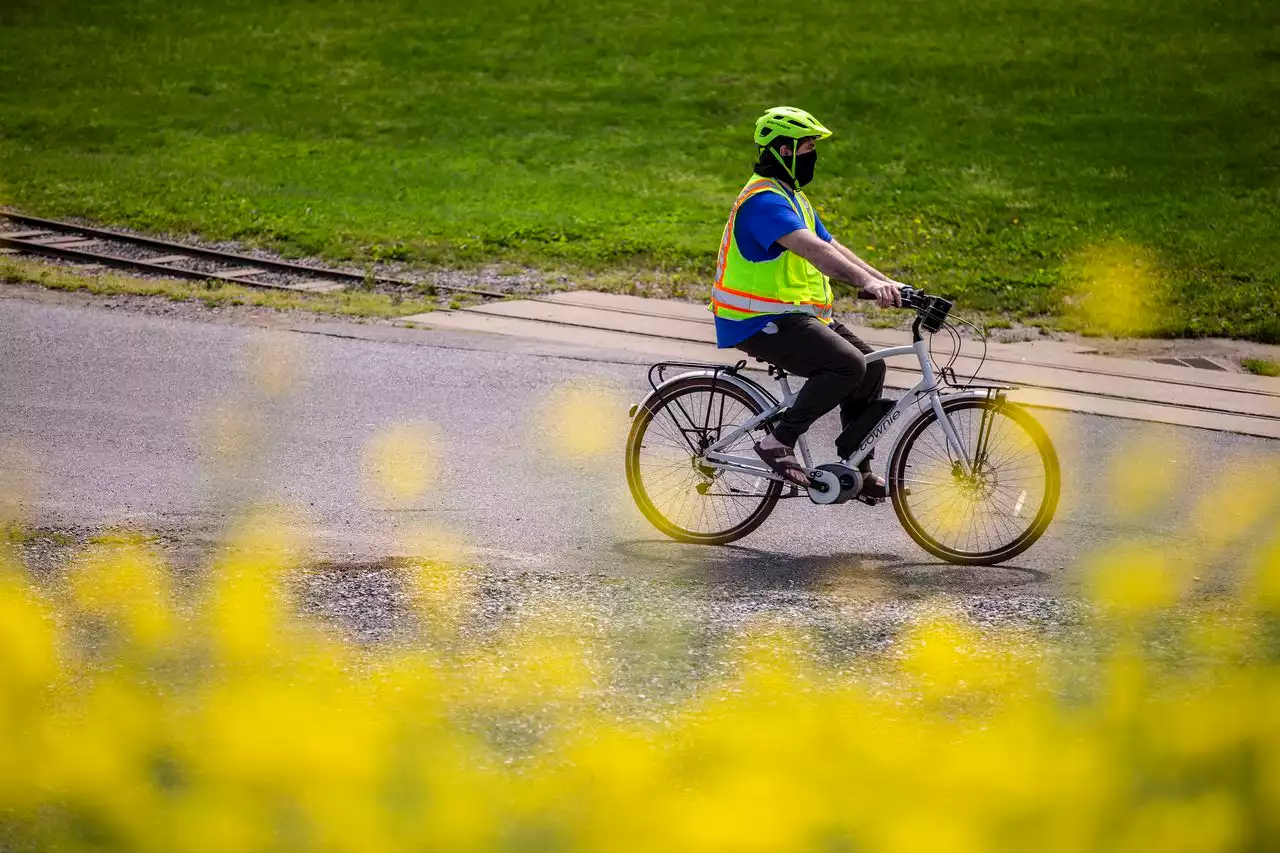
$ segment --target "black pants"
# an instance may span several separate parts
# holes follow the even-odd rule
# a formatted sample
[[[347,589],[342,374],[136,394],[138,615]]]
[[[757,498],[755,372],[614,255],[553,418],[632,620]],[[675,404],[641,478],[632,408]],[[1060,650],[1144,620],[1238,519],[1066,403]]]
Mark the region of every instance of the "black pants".
[[[762,330],[738,344],[738,348],[752,356],[776,365],[788,372],[807,379],[792,406],[774,427],[773,434],[781,442],[791,446],[821,416],[840,405],[842,427],[847,427],[861,415],[868,403],[882,395],[886,369],[883,361],[867,364],[862,354],[873,352],[872,348],[837,321],[826,325],[810,315],[796,313],[774,317],[775,333]]]

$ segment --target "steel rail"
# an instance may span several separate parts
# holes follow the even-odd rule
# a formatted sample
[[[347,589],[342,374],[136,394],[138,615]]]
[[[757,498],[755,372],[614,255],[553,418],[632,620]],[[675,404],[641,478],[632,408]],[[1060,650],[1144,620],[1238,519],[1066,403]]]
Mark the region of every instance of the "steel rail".
[[[264,270],[310,275],[321,281],[373,282],[401,287],[418,287],[422,284],[385,276],[368,276],[304,264],[262,258],[193,246],[147,237],[4,211],[0,211],[0,217],[48,231],[90,235],[102,240],[122,242],[224,263],[256,267]],[[0,245],[74,261],[144,271],[152,274],[198,280],[217,280],[249,286],[303,292],[310,291],[306,285],[280,285],[252,281],[222,272],[200,272],[139,260],[32,242],[28,239],[13,239],[0,234]],[[1191,386],[1227,392],[1269,397],[1280,396],[1268,390],[1236,388],[1203,381],[1182,381],[1161,377],[1136,377],[1125,373],[1007,358],[989,355],[987,361],[1053,368],[1081,374],[1140,380],[1166,385]],[[431,288],[480,296],[490,299],[507,299],[509,294],[462,286],[427,283]],[[591,305],[577,307],[674,319],[662,314]],[[639,336],[701,343],[705,341],[678,335],[635,332]],[[525,299],[559,305],[574,304],[527,295]],[[555,320],[536,320],[557,325],[590,327],[584,324]],[[1040,387],[1046,390],[1068,390],[1026,383],[1030,387]],[[1249,415],[1270,419],[1276,416]]]
[[[204,281],[215,279],[252,287],[296,291],[305,289],[300,287],[247,280],[215,272],[203,272],[147,262],[143,260],[123,258],[53,245],[33,244],[21,239],[13,239],[0,235],[0,245],[23,251],[31,251],[57,258],[134,271],[139,270],[165,276]]]
[[[320,280],[360,283],[372,282],[400,287],[429,287],[450,292],[466,293],[493,299],[505,299],[509,294],[457,285],[413,282],[386,276],[371,276],[280,260],[269,259],[199,247],[93,227],[47,219],[0,210],[0,216],[16,222],[48,231],[89,235],[100,240],[120,242],[223,263],[254,267],[269,271],[308,275]],[[63,249],[22,239],[7,238],[0,234],[0,244],[13,248],[73,260],[84,261],[117,267],[141,269],[152,273],[199,280],[216,279],[232,281],[248,286],[305,291],[305,287],[266,284],[227,277],[218,273],[203,273],[131,259],[74,249]]]

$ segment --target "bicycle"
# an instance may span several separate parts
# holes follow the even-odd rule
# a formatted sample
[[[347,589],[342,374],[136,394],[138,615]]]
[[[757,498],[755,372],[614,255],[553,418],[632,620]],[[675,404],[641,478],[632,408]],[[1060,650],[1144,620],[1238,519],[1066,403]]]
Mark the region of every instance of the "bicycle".
[[[753,432],[768,432],[795,398],[787,373],[771,364],[768,372],[780,383],[781,400],[744,372],[747,363],[659,362],[649,368],[650,393],[630,409],[631,428],[626,447],[626,474],[632,495],[644,516],[661,532],[683,542],[724,545],[748,535],[765,521],[780,499],[807,495],[814,504],[833,505],[856,499],[872,506],[883,501],[860,494],[863,477],[858,468],[895,424],[916,410],[893,442],[886,475],[887,490],[897,518],[910,537],[927,552],[949,563],[989,566],[1013,558],[1037,542],[1052,520],[1061,490],[1057,454],[1045,430],[1027,410],[1006,398],[1014,386],[998,383],[959,382],[953,369],[962,338],[949,320],[953,302],[913,288],[903,288],[903,305],[916,309],[911,345],[889,347],[866,355],[867,363],[913,354],[919,362],[922,380],[896,401],[879,400],[840,437],[846,447],[856,443],[856,451],[834,463],[813,466],[806,436],[797,443],[797,453],[814,484],[805,489],[783,480],[752,452]],[[931,336],[945,328],[957,341],[948,364],[938,368],[931,357]],[[672,367],[687,371],[666,378]]]

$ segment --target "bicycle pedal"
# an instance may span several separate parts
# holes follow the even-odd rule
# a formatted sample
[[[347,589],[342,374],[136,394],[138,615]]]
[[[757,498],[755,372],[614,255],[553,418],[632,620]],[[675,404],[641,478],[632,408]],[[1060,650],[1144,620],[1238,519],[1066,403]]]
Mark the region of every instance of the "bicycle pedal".
[[[855,496],[855,499],[869,506],[875,506],[884,502],[884,498],[878,498],[860,494],[860,495]]]

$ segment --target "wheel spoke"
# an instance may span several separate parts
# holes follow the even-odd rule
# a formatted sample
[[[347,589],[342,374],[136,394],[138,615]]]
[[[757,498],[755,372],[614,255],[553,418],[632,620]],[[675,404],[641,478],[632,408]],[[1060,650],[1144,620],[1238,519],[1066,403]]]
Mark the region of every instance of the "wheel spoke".
[[[744,471],[699,466],[696,454],[760,413],[757,405],[728,385],[720,384],[712,395],[709,381],[675,391],[638,417],[645,418],[628,449],[629,457],[628,473],[644,511],[661,529],[672,528],[677,538],[707,539],[730,535],[752,521],[756,523],[773,508],[782,485]],[[745,433],[720,450],[730,454],[750,446],[751,437]]]
[[[923,545],[945,557],[959,557],[981,562],[987,556],[998,556],[1015,547],[1018,551],[1040,534],[1057,499],[1057,469],[1052,457],[1046,457],[1036,436],[1022,421],[1007,409],[981,400],[949,406],[948,415],[961,446],[976,465],[978,461],[976,442],[981,438],[984,459],[967,475],[960,475],[940,422],[932,416],[912,427],[894,475],[899,487],[894,499],[909,533]]]

